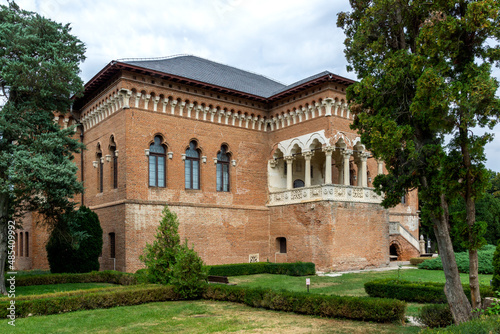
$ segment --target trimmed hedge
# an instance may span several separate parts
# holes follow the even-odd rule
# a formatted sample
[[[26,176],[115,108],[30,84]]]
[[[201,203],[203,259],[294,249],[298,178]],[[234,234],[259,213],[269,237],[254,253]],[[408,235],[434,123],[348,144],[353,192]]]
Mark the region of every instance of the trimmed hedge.
[[[464,323],[457,325],[452,325],[445,328],[433,329],[425,329],[420,333],[427,334],[447,333],[466,334],[483,334],[500,333],[500,317],[496,316],[482,316],[478,319],[473,319]]]
[[[256,263],[244,263],[208,266],[208,275],[221,276],[237,276],[259,274],[267,273],[294,276],[302,276],[315,275],[315,264],[309,262],[279,263],[260,262]]]
[[[90,293],[87,292],[74,295],[65,295],[54,297],[25,299],[21,298],[16,299],[15,304],[15,317],[26,317],[30,315],[44,315],[83,310],[99,309],[123,306],[137,305],[150,302],[170,301],[179,299],[178,295],[174,292],[174,286],[166,286],[146,287],[139,286],[128,289],[119,289],[115,291],[109,291]],[[0,301],[0,318],[6,318],[9,313],[10,300]]]
[[[443,328],[453,324],[453,317],[448,304],[429,304],[421,308],[417,317],[417,320],[421,323],[430,328],[435,328],[439,327]]]
[[[444,291],[444,283],[407,281],[403,280],[387,279],[381,279],[383,280],[378,280],[367,282],[364,285],[366,293],[372,297],[389,298],[397,299],[409,302],[426,303],[448,303]],[[482,297],[489,297],[494,296],[494,292],[492,288],[488,286],[480,286],[480,292]],[[470,299],[470,288],[467,284],[463,284],[464,290],[466,297]]]
[[[431,257],[420,257],[416,258],[410,258],[410,264],[413,265],[418,265],[423,262],[427,260],[431,260],[433,258]]]
[[[403,321],[407,303],[397,300],[375,298],[321,295],[299,292],[278,291],[220,285],[209,285],[204,288],[203,299],[227,301],[242,303],[250,306],[295,313],[328,317],[383,322]],[[135,305],[151,302],[171,301],[182,299],[175,291],[174,286],[136,286],[122,287],[111,289],[107,288],[98,290],[72,291],[40,296],[22,296],[15,299],[15,317],[26,317],[30,315],[47,315],[74,311]],[[10,299],[0,300],[0,317],[6,318],[9,313]]]
[[[109,283],[123,285],[132,285],[137,284],[137,279],[134,274],[126,273],[115,271],[94,271],[89,273],[50,274],[46,274],[29,276],[16,276],[16,286],[47,285],[53,284],[76,283]]]
[[[203,295],[205,299],[228,301],[246,304],[250,306],[288,312],[334,318],[343,318],[357,320],[383,322],[403,321],[405,317],[406,303],[399,300],[361,297],[341,296],[332,296],[313,294],[301,292],[278,291],[253,288],[244,288],[235,286],[215,285],[207,286]]]

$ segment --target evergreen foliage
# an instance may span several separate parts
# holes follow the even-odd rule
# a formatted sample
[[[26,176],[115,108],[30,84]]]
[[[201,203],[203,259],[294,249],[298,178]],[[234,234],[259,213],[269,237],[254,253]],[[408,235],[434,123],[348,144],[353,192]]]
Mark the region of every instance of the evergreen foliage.
[[[175,291],[185,298],[197,298],[201,293],[207,277],[207,273],[202,260],[194,250],[187,245],[187,239],[184,244],[180,244],[180,238],[178,232],[179,223],[176,214],[170,211],[167,205],[162,212],[162,217],[155,241],[151,244],[147,244],[140,258],[146,265],[148,280],[153,283],[168,284],[173,284],[175,287]]]
[[[453,318],[448,305],[438,304],[433,304],[424,306],[420,309],[419,314],[417,318],[421,323],[429,327],[429,328],[446,327],[453,323]]]
[[[228,264],[207,266],[209,275],[222,276],[233,276],[250,275],[267,273],[271,274],[295,276],[299,276],[316,275],[315,264],[310,262],[280,263],[258,262],[256,263],[244,263]]]
[[[490,133],[478,134],[475,127],[490,128],[497,124],[500,114],[500,101],[495,95],[500,83],[491,75],[492,65],[500,62],[500,4],[497,0],[425,1],[351,0],[352,11],[338,15],[338,25],[346,32],[345,51],[350,70],[355,69],[360,80],[347,88],[347,96],[351,110],[355,116],[352,128],[358,130],[362,141],[375,157],[384,161],[389,173],[375,177],[373,184],[377,193],[384,194],[383,207],[396,206],[407,190],[418,189],[419,198],[423,201],[422,219],[430,222],[435,232],[447,279],[446,289],[454,319],[458,323],[470,319],[472,309],[463,292],[455,262],[450,234],[449,207],[458,196],[464,198],[466,213],[461,219],[468,229],[461,229],[461,233],[468,238],[464,241],[469,249],[471,270],[470,280],[474,308],[480,304],[476,267],[477,261],[477,250],[483,242],[479,234],[484,228],[475,225],[475,201],[481,198],[488,183],[488,174],[484,166],[484,146],[493,139]],[[445,142],[445,135],[451,140]]]
[[[148,280],[153,283],[168,284],[171,282],[173,265],[175,264],[175,256],[177,247],[180,245],[180,238],[178,232],[179,223],[176,214],[170,211],[166,205],[162,212],[162,218],[156,234],[154,242],[151,244],[147,244],[142,255],[140,257],[141,261],[145,264],[147,270]]]
[[[495,246],[490,245],[486,245],[478,251],[478,272],[481,274],[493,274],[494,269],[492,263],[493,259],[493,255],[495,251]],[[459,272],[465,273],[469,273],[469,257],[468,252],[460,252],[455,254],[455,256]],[[419,269],[436,270],[443,270],[442,259],[439,257],[423,261],[418,267]]]
[[[77,167],[72,161],[73,155],[81,150],[83,145],[73,138],[75,129],[74,125],[63,130],[54,120],[54,112],[65,116],[69,111],[73,95],[79,96],[83,90],[83,83],[78,75],[80,62],[84,60],[85,47],[82,42],[72,35],[70,25],[62,25],[43,17],[36,13],[25,11],[12,1],[8,1],[8,5],[0,5],[0,97],[6,102],[0,109],[0,232],[0,293],[6,293],[4,282],[4,265],[7,249],[7,241],[6,226],[9,220],[15,218],[19,224],[24,214],[29,211],[37,211],[49,226],[53,226],[65,212],[73,210],[72,196],[83,191],[82,185],[77,179]]]
[[[175,263],[172,269],[172,280],[171,282],[174,286],[177,293],[184,299],[194,299],[200,296],[203,291],[204,284],[201,283],[207,280],[207,271],[200,257],[193,249],[189,247],[186,239],[185,243],[177,247],[177,251],[175,255]]]
[[[491,284],[494,290],[496,291],[500,291],[500,243],[499,243],[496,248],[494,253],[492,262],[493,272],[493,278]]]
[[[397,279],[380,279],[364,283],[365,292],[371,297],[388,298],[392,298],[408,302],[425,303],[448,303],[444,291],[444,283],[415,281],[409,281]],[[481,294],[484,297],[490,297],[494,296],[494,290],[489,286],[480,286]],[[470,287],[464,283],[463,288],[468,296],[470,296]]]
[[[78,211],[69,212],[64,215],[61,220],[52,231],[49,240],[46,245],[47,255],[50,267],[52,273],[84,273],[99,270],[99,263],[98,259],[101,252],[103,243],[102,230],[97,214],[85,206],[81,206]]]

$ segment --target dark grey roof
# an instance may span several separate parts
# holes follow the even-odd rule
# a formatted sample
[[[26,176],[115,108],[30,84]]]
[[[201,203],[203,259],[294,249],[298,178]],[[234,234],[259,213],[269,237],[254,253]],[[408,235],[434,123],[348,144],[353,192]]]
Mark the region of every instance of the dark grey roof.
[[[281,88],[276,91],[272,92],[271,96],[273,96],[301,85],[308,82],[322,77],[326,75],[335,75],[328,71],[324,71],[322,72],[317,74],[306,78],[289,85]]]
[[[286,90],[287,86],[263,76],[194,56],[186,55],[160,59],[140,60],[118,60],[119,62],[181,77],[233,90],[266,98],[272,96],[274,92]]]

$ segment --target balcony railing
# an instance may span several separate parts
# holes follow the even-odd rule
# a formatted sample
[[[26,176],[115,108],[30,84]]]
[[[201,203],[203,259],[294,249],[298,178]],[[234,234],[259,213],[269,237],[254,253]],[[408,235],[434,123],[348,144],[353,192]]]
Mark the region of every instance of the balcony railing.
[[[297,188],[289,190],[270,192],[268,206],[274,206],[319,201],[353,202],[362,203],[369,203],[380,204],[382,201],[382,197],[376,194],[373,190],[373,188],[368,188],[353,186],[337,185],[331,184]]]
[[[419,248],[419,243],[418,239],[413,236],[405,227],[398,222],[390,222],[389,225],[389,234],[398,234],[402,236],[404,238],[418,250]]]

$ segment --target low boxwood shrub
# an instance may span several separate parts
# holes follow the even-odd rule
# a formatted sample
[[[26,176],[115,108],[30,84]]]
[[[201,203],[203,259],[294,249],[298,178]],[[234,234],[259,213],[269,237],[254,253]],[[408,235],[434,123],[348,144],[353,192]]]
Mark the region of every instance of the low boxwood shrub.
[[[207,266],[208,270],[208,275],[221,276],[237,276],[259,274],[267,273],[272,274],[277,274],[293,276],[300,276],[315,275],[315,267],[314,263],[306,262],[284,263],[279,263],[259,262],[257,263],[244,263],[220,265]]]
[[[402,300],[409,302],[426,303],[448,303],[444,291],[444,283],[428,282],[421,282],[401,280],[391,279],[383,279],[366,282],[364,285],[366,293],[372,297],[391,298]],[[494,296],[494,290],[489,286],[480,286],[480,292],[482,297],[489,297]],[[463,286],[466,296],[470,299],[470,288],[466,283]]]
[[[448,304],[432,304],[430,305],[426,305],[420,309],[419,314],[417,318],[418,321],[423,324],[430,328],[442,327],[446,327],[453,324],[453,317]]]
[[[496,247],[492,245],[486,245],[478,251],[478,272],[481,274],[493,274],[493,264],[492,266],[493,257]],[[455,253],[456,260],[459,272],[464,273],[469,273],[469,257],[468,252],[462,252],[458,253]],[[418,269],[438,270],[442,270],[443,269],[441,260],[440,256],[436,258],[433,258],[418,265]]]
[[[16,299],[15,306],[15,313],[16,317],[25,317],[29,315],[44,315],[83,310],[106,308],[121,306],[137,305],[150,302],[154,302],[174,300],[178,300],[179,296],[174,290],[174,286],[157,286],[151,287],[137,286],[132,288],[102,291],[90,293],[63,294],[55,297],[38,298],[35,296],[28,298],[21,297]],[[2,300],[0,303],[0,317],[5,319],[10,312],[10,300]]]
[[[399,300],[361,297],[320,295],[302,292],[278,291],[255,288],[244,288],[236,286],[212,285],[207,286],[203,295],[205,299],[230,301],[234,302],[243,303],[250,306],[295,313],[335,318],[342,318],[367,321],[386,322],[403,321],[405,315],[406,303]]]
[[[419,333],[426,334],[439,334],[437,333],[446,334],[485,334],[500,333],[500,317],[496,316],[481,316],[480,318],[471,320],[461,324],[457,325],[452,325],[445,328],[433,329],[425,329]]]
[[[130,285],[137,284],[137,279],[134,274],[126,273],[115,271],[96,271],[88,273],[56,274],[47,274],[28,276],[24,276],[16,277],[16,286],[47,285],[53,284],[76,283],[108,283],[124,285]]]

